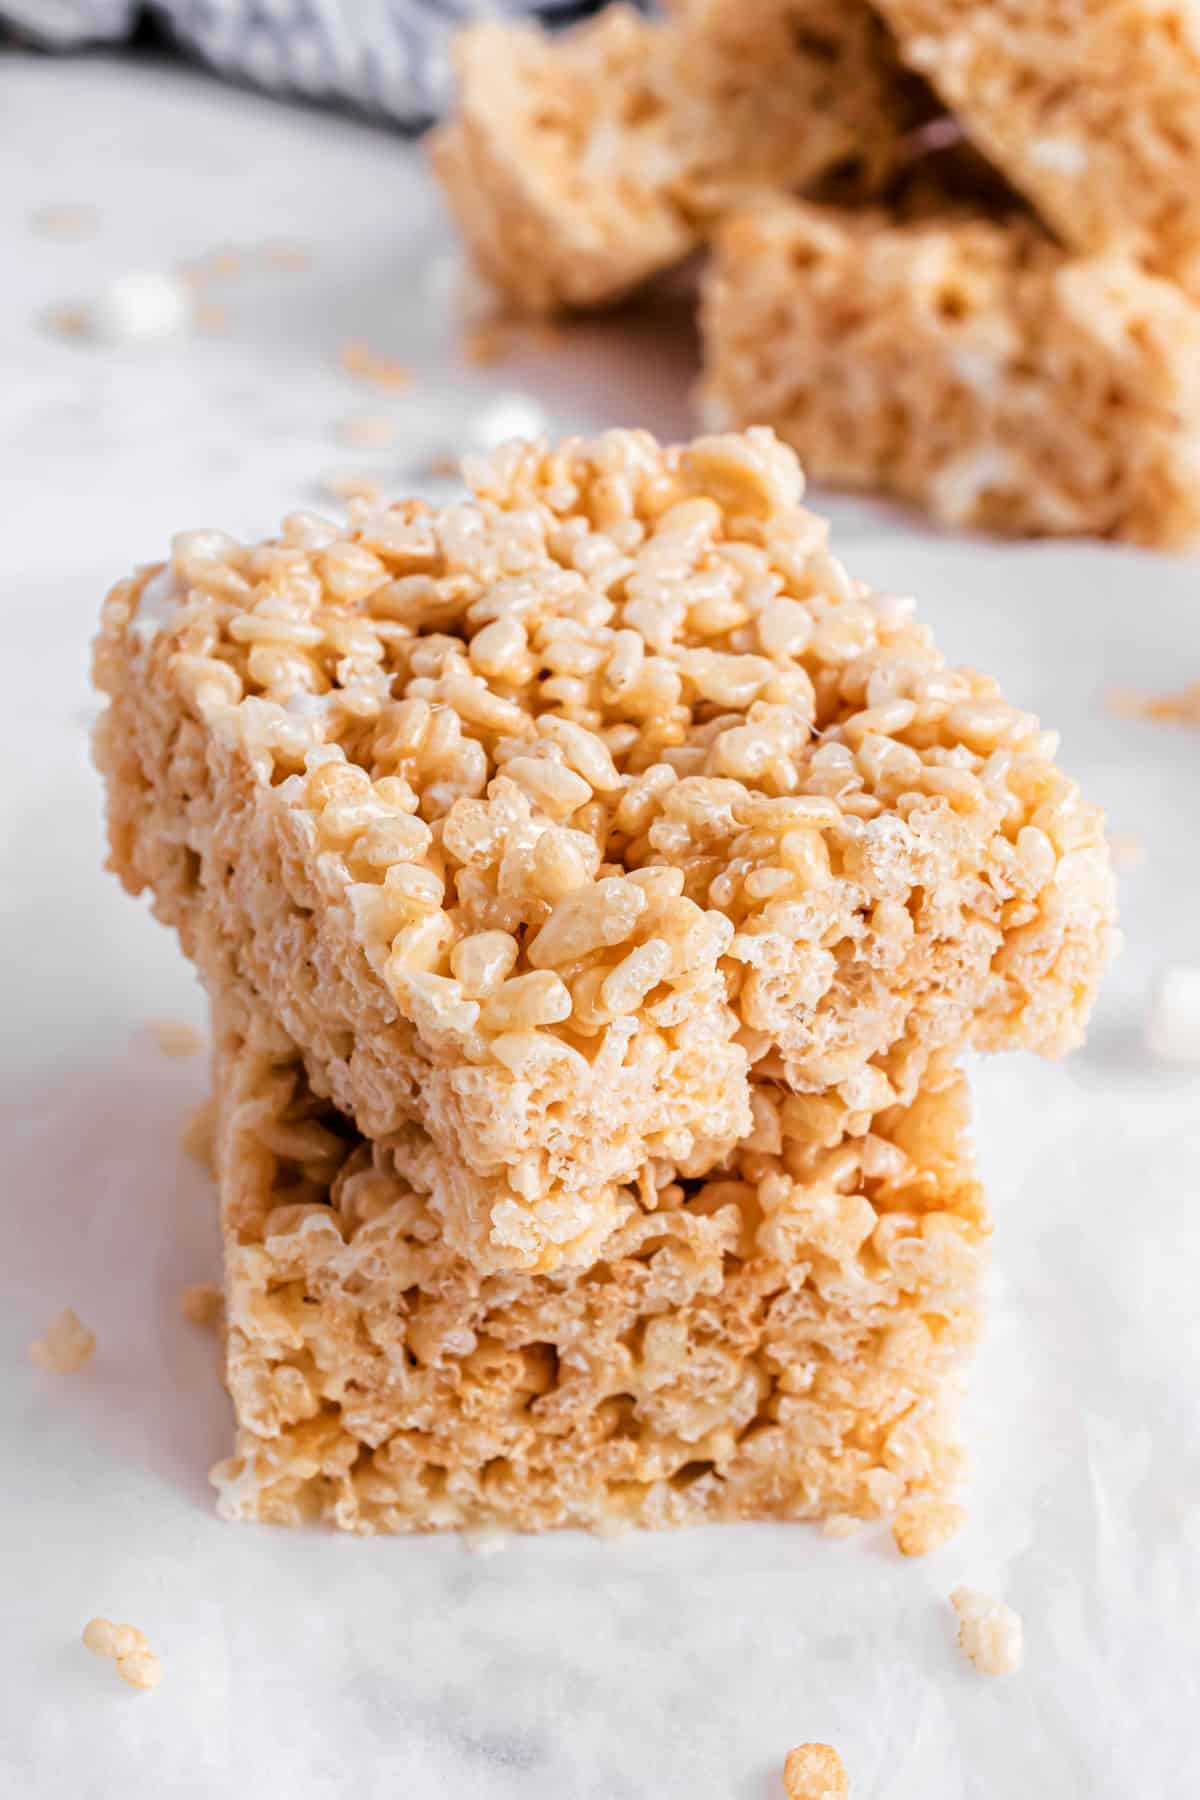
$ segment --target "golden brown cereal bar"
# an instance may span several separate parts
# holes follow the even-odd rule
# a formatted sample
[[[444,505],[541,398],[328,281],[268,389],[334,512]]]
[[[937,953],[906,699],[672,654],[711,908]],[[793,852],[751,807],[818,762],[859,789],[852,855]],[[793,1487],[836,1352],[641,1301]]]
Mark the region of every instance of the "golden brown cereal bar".
[[[779,196],[834,178],[845,200],[877,194],[905,160],[907,134],[938,108],[926,85],[903,70],[888,32],[866,0],[672,0],[672,26],[661,39],[673,139],[679,147],[679,171],[672,190],[705,234],[732,206],[745,205],[758,192]]]
[[[427,140],[433,165],[476,265],[497,290],[524,311],[547,312],[608,302],[683,259],[697,242],[693,227],[669,195],[670,176],[677,164],[658,70],[663,28],[642,19],[630,9],[615,5],[574,30],[553,39],[534,24],[484,21],[459,34],[455,49],[458,84],[457,112]]]
[[[883,28],[863,0],[684,0],[669,23],[652,23],[617,5],[571,32],[553,37],[533,26],[483,22],[457,39],[458,99],[456,113],[430,140],[433,164],[477,266],[511,302],[535,312],[592,306],[612,300],[686,257],[725,209],[763,188],[776,192],[802,188],[836,172],[845,191],[873,192],[893,169],[903,132],[930,108],[925,88],[901,69]]]
[[[228,1308],[226,1376],[237,1416],[236,1454],[212,1471],[225,1517],[293,1524],[318,1519],[361,1534],[461,1527],[668,1526],[715,1520],[885,1514],[911,1492],[944,1491],[960,1467],[955,1422],[964,1355],[975,1337],[978,1276],[989,1225],[972,1169],[964,1080],[941,1059],[930,1066],[915,1102],[851,1123],[838,1107],[819,1102],[792,1137],[789,1097],[769,1082],[756,1089],[755,1130],[724,1172],[689,1182],[660,1167],[640,1190],[622,1193],[618,1220],[591,1270],[484,1274],[449,1250],[429,1203],[422,1154],[410,1142],[401,1153],[363,1140],[310,1090],[300,1058],[279,1032],[228,990],[215,1004],[218,1153]]]
[[[1099,817],[1054,765],[1055,740],[975,671],[949,669],[905,598],[871,592],[828,553],[825,523],[803,508],[799,465],[768,430],[662,449],[647,433],[611,431],[593,442],[515,443],[465,465],[472,496],[445,506],[352,504],[349,529],[300,516],[257,547],[207,532],[177,538],[171,563],[118,584],[105,605],[95,676],[112,701],[96,740],[108,785],[111,862],[131,892],[146,889],[212,983],[238,975],[304,1050],[312,1082],[374,1139],[418,1122],[440,1157],[436,1204],[453,1248],[477,1260],[532,1268],[588,1259],[617,1222],[619,1185],[653,1159],[705,1174],[749,1127],[748,1070],[861,1111],[908,1100],[932,1051],[1024,1045],[1057,1055],[1077,1041],[1107,949],[1113,883]]]
[[[910,222],[874,210],[846,211],[787,202],[738,216],[725,227],[703,293],[704,411],[709,422],[763,421],[795,447],[812,477],[848,487],[883,489],[917,502],[946,524],[1025,533],[1088,533],[1164,545],[1188,542],[1200,532],[1200,313],[1175,285],[1147,273],[1123,251],[1084,256],[1064,252],[1028,220],[998,221],[952,211]]]
[[[1189,0],[878,0],[878,10],[894,30],[904,59],[929,79],[979,148],[1025,193],[1064,242],[1082,249],[1100,249],[1126,241],[1165,266],[1185,271],[1200,249],[1200,36]]]

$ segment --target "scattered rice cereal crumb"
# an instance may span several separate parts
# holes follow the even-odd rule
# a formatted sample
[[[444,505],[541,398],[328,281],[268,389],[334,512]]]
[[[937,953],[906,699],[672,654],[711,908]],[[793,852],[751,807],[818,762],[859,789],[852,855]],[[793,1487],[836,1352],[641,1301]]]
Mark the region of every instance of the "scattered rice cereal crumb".
[[[1146,1009],[1145,1036],[1147,1046],[1153,1054],[1167,1061],[1183,1063],[1200,1063],[1200,966],[1176,965],[1163,970],[1156,977],[1150,991]]]
[[[123,1680],[133,1687],[144,1690],[154,1689],[161,1681],[162,1667],[159,1659],[150,1649],[138,1649],[117,1659],[117,1669]]]
[[[958,1644],[977,1670],[987,1675],[998,1675],[1014,1672],[1021,1664],[1023,1653],[1023,1628],[1020,1616],[1006,1604],[978,1591],[961,1586],[952,1591],[950,1600],[959,1621]]]
[[[53,334],[62,337],[74,339],[83,339],[88,335],[86,315],[83,307],[76,303],[51,307],[43,316],[43,322],[46,329]]]
[[[82,1642],[89,1651],[96,1655],[116,1660],[149,1650],[148,1640],[140,1629],[130,1624],[116,1624],[106,1619],[97,1617],[88,1621],[82,1631]]]
[[[42,1338],[34,1341],[29,1347],[29,1356],[36,1366],[50,1373],[65,1374],[76,1372],[88,1362],[96,1347],[95,1335],[82,1323],[72,1308],[66,1308],[51,1322]]]
[[[935,1551],[951,1540],[962,1528],[966,1521],[966,1510],[955,1503],[935,1498],[912,1500],[899,1507],[892,1524],[893,1537],[899,1551],[906,1557],[918,1557]]]
[[[798,1746],[789,1751],[784,1764],[784,1787],[789,1800],[845,1800],[849,1793],[849,1780],[840,1756],[830,1745],[811,1743]]]
[[[214,1100],[210,1097],[199,1105],[191,1114],[181,1133],[180,1144],[184,1152],[203,1164],[212,1173],[214,1168],[214,1137],[216,1113]]]
[[[834,1539],[844,1539],[856,1534],[862,1524],[861,1520],[853,1515],[845,1513],[834,1513],[826,1517],[822,1525],[823,1536]]]
[[[29,222],[32,230],[41,235],[63,238],[78,238],[92,234],[97,228],[98,216],[94,208],[84,205],[59,204],[41,207],[31,214]]]
[[[388,447],[395,441],[396,427],[393,420],[383,415],[354,415],[341,420],[336,428],[336,434],[343,443],[359,447]]]
[[[189,1322],[202,1327],[211,1327],[219,1320],[224,1304],[222,1290],[214,1283],[196,1283],[183,1288],[180,1297],[180,1305],[183,1315]]]
[[[148,1029],[162,1055],[177,1059],[187,1059],[197,1054],[204,1048],[205,1038],[195,1027],[185,1021],[166,1019],[148,1020]]]
[[[381,387],[395,390],[408,386],[411,380],[411,373],[403,364],[374,350],[360,339],[344,342],[339,351],[339,361],[344,371]]]
[[[1175,693],[1160,695],[1145,695],[1119,689],[1110,696],[1110,704],[1113,710],[1124,716],[1196,726],[1200,726],[1200,680]]]
[[[374,503],[380,499],[382,491],[380,484],[372,475],[359,471],[330,471],[320,478],[319,485],[323,493],[329,497],[342,500],[361,499]]]
[[[460,475],[460,469],[458,461],[454,456],[448,453],[433,455],[427,467],[427,473],[431,476],[441,479],[457,479]]]

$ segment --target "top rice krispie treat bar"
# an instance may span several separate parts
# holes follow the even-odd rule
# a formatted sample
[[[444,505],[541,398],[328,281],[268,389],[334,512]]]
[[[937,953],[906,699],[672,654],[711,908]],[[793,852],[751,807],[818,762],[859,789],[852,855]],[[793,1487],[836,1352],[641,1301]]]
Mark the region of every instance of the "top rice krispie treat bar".
[[[611,301],[686,258],[724,211],[761,191],[800,190],[836,172],[844,194],[875,192],[894,167],[903,133],[928,110],[927,90],[900,66],[884,28],[863,0],[681,0],[668,23],[652,23],[619,4],[566,34],[552,36],[532,25],[481,21],[456,39],[458,95],[455,113],[429,140],[431,159],[473,258],[487,279],[514,304],[533,313],[592,306]]]
[[[1125,242],[1161,265],[1185,274],[1200,245],[1200,36],[1189,0],[960,0],[877,0],[878,11],[892,28],[905,61],[929,80],[977,145],[1032,202],[1067,245],[1090,250]]]
[[[613,1223],[616,1184],[655,1158],[704,1174],[749,1127],[749,1072],[872,1110],[909,1098],[933,1049],[1024,1044],[1054,1054],[1076,1043],[1106,951],[1113,887],[1099,816],[1054,764],[1055,737],[1005,703],[988,677],[948,667],[905,598],[869,592],[828,553],[825,524],[803,507],[799,464],[768,430],[662,448],[644,432],[612,431],[591,442],[513,444],[464,466],[472,496],[446,507],[352,505],[350,528],[294,516],[278,538],[250,548],[214,531],[177,538],[171,561],[118,584],[105,605],[95,675],[111,701],[96,742],[108,783],[112,864],[132,892],[145,888],[214,981],[235,973],[302,1048],[314,1083],[375,1139],[418,1121],[448,1169],[440,1202],[450,1243],[470,1256],[530,1267],[586,1258]]]

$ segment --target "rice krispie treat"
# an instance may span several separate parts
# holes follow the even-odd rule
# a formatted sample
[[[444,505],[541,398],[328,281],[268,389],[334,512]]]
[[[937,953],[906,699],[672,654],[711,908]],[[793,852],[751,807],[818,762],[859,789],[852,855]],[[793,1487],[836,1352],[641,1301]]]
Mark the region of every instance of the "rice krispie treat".
[[[755,1087],[754,1130],[723,1172],[693,1182],[658,1164],[622,1196],[615,1226],[589,1271],[485,1274],[450,1250],[431,1207],[419,1146],[408,1144],[402,1174],[394,1150],[365,1141],[310,1090],[301,1060],[280,1032],[228,991],[215,1005],[218,1160],[227,1281],[227,1380],[237,1416],[236,1454],[212,1471],[225,1517],[287,1523],[319,1519],[358,1533],[464,1527],[659,1526],[760,1517],[878,1516],[912,1492],[943,1491],[960,1470],[955,1421],[964,1354],[976,1334],[977,1281],[989,1224],[972,1168],[963,1078],[935,1058],[912,1105],[856,1114],[835,1099],[799,1099],[766,1082]]]
[[[949,669],[905,598],[869,592],[828,553],[825,523],[805,509],[796,459],[768,430],[663,449],[646,433],[611,431],[593,442],[517,443],[463,465],[473,497],[442,507],[352,504],[349,528],[293,516],[278,539],[247,547],[216,531],[181,535],[168,567],[146,567],[107,598],[95,674],[111,701],[95,740],[108,787],[111,864],[132,893],[146,890],[210,980],[244,979],[305,1053],[312,1081],[374,1139],[419,1122],[442,1159],[438,1201],[454,1249],[522,1267],[588,1258],[617,1221],[616,1184],[656,1158],[701,1175],[749,1128],[748,1070],[873,1111],[910,1096],[932,1050],[1023,1045],[1056,1055],[1077,1042],[1107,947],[1113,887],[1099,816],[1053,763],[1055,740],[974,671]]]
[[[537,313],[609,302],[686,257],[725,209],[764,188],[789,192],[836,173],[846,192],[874,192],[894,165],[902,133],[929,110],[928,90],[900,67],[884,29],[863,0],[683,0],[670,23],[651,23],[619,5],[565,34],[552,36],[529,24],[479,23],[456,39],[458,98],[455,115],[429,138],[431,160],[474,260],[493,285],[519,307]]]
[[[777,196],[832,179],[846,199],[876,195],[907,157],[907,134],[938,108],[926,85],[903,70],[888,32],[865,0],[675,0],[671,7],[673,29],[662,34],[673,133],[681,161],[673,192],[706,235],[729,207],[747,204],[758,191]]]
[[[1200,36],[1189,0],[970,0],[875,0],[911,67],[927,77],[979,147],[1032,202],[1065,243],[1090,251],[1125,242],[1168,267],[1186,270],[1200,249]]]
[[[796,448],[813,478],[851,487],[883,489],[920,503],[945,523],[1024,533],[1089,533],[1163,545],[1188,542],[1200,529],[1200,312],[1174,284],[1148,274],[1124,251],[1081,256],[1062,251],[1030,220],[999,221],[954,211],[906,222],[876,210],[846,211],[784,201],[734,218],[723,231],[703,292],[704,412],[711,423],[767,422]]]
[[[525,311],[540,312],[592,306],[618,297],[686,257],[697,241],[695,231],[669,194],[677,157],[671,138],[660,63],[664,27],[644,20],[626,6],[610,6],[594,19],[554,38],[532,23],[483,21],[461,32],[454,43],[459,95],[455,115],[427,138],[432,163],[477,268],[501,294]]]

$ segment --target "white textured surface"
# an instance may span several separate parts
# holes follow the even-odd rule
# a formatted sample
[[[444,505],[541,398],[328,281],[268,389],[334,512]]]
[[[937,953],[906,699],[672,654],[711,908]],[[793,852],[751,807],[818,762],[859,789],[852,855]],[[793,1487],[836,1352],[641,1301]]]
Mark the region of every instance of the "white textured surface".
[[[446,240],[410,150],[394,138],[152,69],[0,58],[0,514],[4,529],[0,602],[4,1189],[0,1531],[0,1794],[28,1800],[227,1800],[768,1800],[791,1743],[823,1738],[843,1751],[856,1800],[1189,1800],[1200,1788],[1199,1075],[1152,1065],[1141,1045],[1145,994],[1157,966],[1194,960],[1200,859],[1200,736],[1107,713],[1107,686],[1164,690],[1200,676],[1200,566],[1087,546],[1003,546],[931,537],[864,503],[840,503],[841,541],[856,569],[896,590],[917,592],[951,652],[999,672],[1015,698],[1064,730],[1064,756],[1147,855],[1122,881],[1127,949],[1109,981],[1089,1049],[1064,1068],[1003,1060],[979,1071],[980,1150],[999,1224],[992,1323],[973,1386],[970,1528],[931,1560],[904,1564],[881,1528],[835,1544],[804,1528],[743,1528],[605,1545],[569,1536],[474,1555],[455,1542],[359,1542],[219,1525],[204,1478],[228,1431],[211,1338],[179,1317],[178,1290],[217,1273],[211,1192],[176,1142],[204,1069],[161,1057],[144,1026],[151,1017],[204,1015],[173,942],[103,874],[97,783],[88,765],[86,642],[105,585],[186,524],[258,532],[287,507],[315,503],[318,472],[353,459],[392,480],[463,431],[474,407],[529,384],[556,426],[643,421],[668,434],[686,429],[687,345],[640,323],[580,331],[575,350],[484,372],[457,368],[444,297]],[[37,331],[38,313],[124,270],[271,237],[310,244],[314,267],[230,285],[230,335],[137,349],[66,344]],[[960,1582],[1008,1600],[1025,1618],[1026,1659],[1019,1675],[987,1682],[956,1651],[948,1591]],[[94,1613],[143,1626],[165,1667],[158,1691],[137,1696],[78,1643]],[[97,1331],[99,1350],[79,1376],[54,1380],[27,1365],[24,1347],[66,1303]],[[335,367],[336,345],[356,336],[414,366],[412,390],[397,398],[357,387]],[[402,425],[402,449],[349,455],[333,450],[335,422],[354,412],[392,412]],[[96,205],[97,235],[69,242],[32,235],[27,215],[54,201]]]

